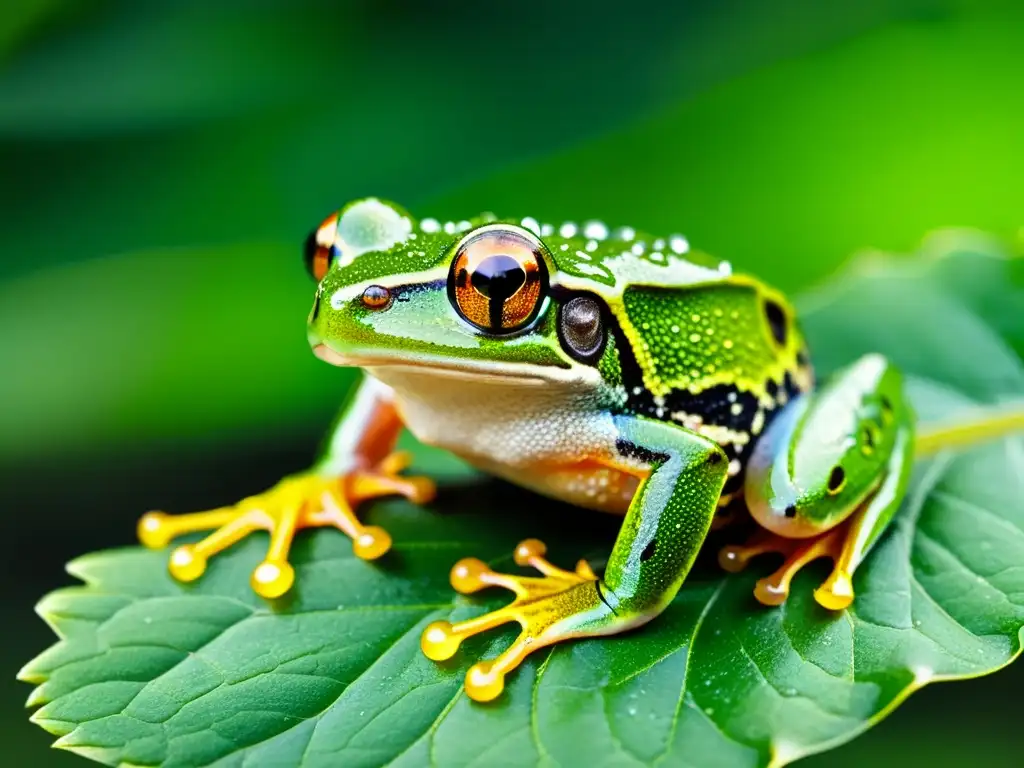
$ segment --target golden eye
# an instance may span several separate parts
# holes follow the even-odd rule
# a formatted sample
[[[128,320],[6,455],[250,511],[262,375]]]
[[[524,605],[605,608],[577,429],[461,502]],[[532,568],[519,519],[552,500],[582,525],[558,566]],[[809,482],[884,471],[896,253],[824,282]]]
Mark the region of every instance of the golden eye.
[[[371,285],[364,290],[361,299],[365,307],[372,309],[381,309],[385,308],[390,304],[391,296],[387,288],[377,285]]]
[[[481,230],[470,235],[457,246],[449,275],[449,295],[453,305],[466,320],[478,328],[494,333],[509,333],[522,327],[534,318],[543,298],[546,276],[541,244],[525,232],[511,228],[498,226]]]
[[[315,280],[321,281],[326,274],[334,258],[334,246],[338,223],[338,215],[335,213],[326,218],[317,229],[310,233],[306,240],[304,248],[304,258],[308,270]]]

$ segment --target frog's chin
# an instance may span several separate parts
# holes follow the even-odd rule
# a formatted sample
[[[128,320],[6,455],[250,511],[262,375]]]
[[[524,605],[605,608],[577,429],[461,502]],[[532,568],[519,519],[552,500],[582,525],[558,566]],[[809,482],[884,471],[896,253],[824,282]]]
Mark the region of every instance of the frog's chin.
[[[405,371],[446,378],[489,382],[523,386],[548,386],[554,383],[586,385],[586,372],[570,369],[569,370],[485,360],[454,360],[424,356],[398,358],[384,354],[363,353],[355,354],[342,354],[321,343],[313,346],[313,352],[318,358],[335,366],[363,368],[372,374],[376,371]]]

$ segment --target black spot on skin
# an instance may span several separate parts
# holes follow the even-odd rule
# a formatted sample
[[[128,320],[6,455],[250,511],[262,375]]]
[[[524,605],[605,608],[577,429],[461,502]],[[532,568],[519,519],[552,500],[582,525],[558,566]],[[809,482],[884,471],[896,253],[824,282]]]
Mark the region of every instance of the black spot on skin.
[[[765,388],[767,394],[771,399],[775,400],[778,394],[779,388],[778,384],[774,380],[769,380],[766,385]]]
[[[802,347],[798,352],[796,357],[798,365],[801,367],[805,367],[809,366],[810,362],[809,355],[806,347]]]
[[[869,449],[875,449],[875,434],[874,429],[870,426],[865,426],[862,431],[862,439],[865,446]]]
[[[720,384],[695,394],[687,390],[672,390],[658,403],[644,385],[642,371],[632,351],[632,347],[613,318],[605,318],[610,332],[614,337],[627,398],[623,412],[681,425],[671,414],[681,412],[700,417],[704,425],[727,428],[736,432],[751,435],[745,444],[740,446],[729,444],[722,446],[728,460],[738,459],[741,471],[727,477],[722,494],[733,494],[743,487],[745,465],[757,441],[777,415],[780,409],[764,408],[753,393],[740,391],[732,384]],[[787,372],[781,387],[789,401],[804,391]],[[763,427],[757,436],[750,433],[759,409],[763,414]],[[772,392],[778,397],[778,386],[774,385]]]
[[[656,549],[656,539],[652,539],[645,547],[640,556],[640,561],[645,562],[651,558],[654,554]]]
[[[320,291],[318,290],[315,296],[314,303],[311,314],[310,322],[315,321],[318,317],[320,309],[321,303]]]
[[[794,381],[789,371],[787,371],[784,376],[783,385],[783,389],[787,395],[787,402],[791,399],[800,391],[799,388]]]
[[[828,483],[828,487],[829,491],[834,493],[838,491],[845,481],[845,472],[843,468],[837,465],[831,471]]]
[[[775,340],[779,346],[785,346],[788,336],[788,325],[785,312],[779,304],[771,300],[765,300],[764,305],[764,309],[767,321],[772,334]]]
[[[787,518],[794,518],[797,512],[797,508],[793,505],[788,505],[784,511],[784,516]]]
[[[616,448],[619,454],[624,457],[638,461],[645,464],[652,465],[666,461],[668,457],[666,454],[654,452],[627,440],[619,439],[616,442]]]
[[[716,465],[721,462],[723,457],[721,453],[716,451],[709,454],[707,459],[707,463],[712,466]]]

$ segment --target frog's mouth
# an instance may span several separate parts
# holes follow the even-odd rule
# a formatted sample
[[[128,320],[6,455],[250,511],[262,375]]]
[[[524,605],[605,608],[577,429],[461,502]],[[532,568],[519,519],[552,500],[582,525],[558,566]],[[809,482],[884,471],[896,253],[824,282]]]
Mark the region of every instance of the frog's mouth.
[[[313,346],[313,352],[320,359],[333,365],[343,367],[357,367],[370,370],[377,369],[416,371],[431,375],[456,379],[534,386],[549,386],[553,383],[579,383],[580,372],[551,367],[540,369],[534,366],[482,360],[463,360],[456,362],[442,358],[427,356],[404,357],[399,359],[385,355],[360,354],[354,355],[341,354],[322,343]]]

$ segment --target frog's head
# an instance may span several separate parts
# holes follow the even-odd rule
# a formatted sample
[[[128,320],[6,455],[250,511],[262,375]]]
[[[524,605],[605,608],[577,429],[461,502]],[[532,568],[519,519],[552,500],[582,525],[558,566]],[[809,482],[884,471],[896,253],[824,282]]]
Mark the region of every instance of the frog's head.
[[[471,221],[440,223],[434,220],[417,221],[400,207],[374,198],[355,201],[327,218],[306,242],[306,261],[319,283],[308,325],[309,341],[319,357],[333,364],[377,369],[390,366],[413,367],[441,376],[527,383],[558,382],[595,389],[614,374],[613,352],[606,307],[579,284],[571,289],[553,282],[557,270],[551,255],[552,241],[544,242],[536,231],[485,214]]]
[[[897,448],[896,439],[908,439],[908,433],[895,425],[909,423],[909,410],[902,396],[901,374],[879,355],[866,355],[851,367],[835,375],[830,383],[815,395],[803,394],[772,422],[755,447],[747,467],[744,495],[753,518],[765,529],[793,539],[817,535],[845,519],[878,488],[878,479],[884,476],[883,464]]]

